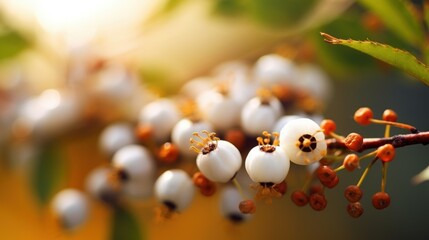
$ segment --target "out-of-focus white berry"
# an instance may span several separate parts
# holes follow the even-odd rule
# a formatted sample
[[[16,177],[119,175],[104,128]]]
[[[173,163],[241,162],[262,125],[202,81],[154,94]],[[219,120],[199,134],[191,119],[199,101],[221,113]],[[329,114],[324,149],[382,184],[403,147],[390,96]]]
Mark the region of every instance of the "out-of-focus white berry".
[[[279,84],[286,85],[293,85],[296,80],[297,76],[297,66],[290,60],[279,55],[275,54],[271,54],[260,57],[254,65],[253,73],[256,80],[260,82],[261,86],[271,86]]]
[[[181,118],[181,114],[179,110],[173,101],[165,98],[159,99],[152,102],[143,107],[140,113],[139,120],[140,124],[149,124],[152,128],[153,132],[153,136],[157,142],[164,142],[170,137],[171,131],[174,126]]]
[[[132,125],[128,123],[124,122],[115,123],[108,126],[103,130],[100,136],[99,143],[101,150],[109,155],[114,154],[118,150],[123,147],[134,143],[135,141],[134,131]]]
[[[163,203],[166,206],[171,210],[176,211],[181,211],[187,208],[191,203],[194,196],[194,186],[192,180],[188,174],[182,170],[178,169],[175,169],[166,171],[156,180],[155,185],[155,196],[159,202]]]
[[[221,196],[221,202],[220,206],[221,214],[227,219],[235,223],[239,223],[249,219],[250,215],[241,213],[239,206],[240,202],[243,200],[242,197],[239,192],[235,187],[231,186],[225,186],[222,191]]]
[[[197,77],[199,78],[192,79],[188,81],[182,86],[180,90],[180,94],[184,96],[192,99],[199,94],[213,88],[215,85],[215,81],[213,78],[209,77]]]
[[[282,182],[286,177],[288,173],[290,165],[289,159],[283,149],[278,146],[267,144],[263,145],[259,145],[252,148],[248,154],[245,161],[245,167],[248,174],[252,181],[259,183],[272,183],[276,184]]]
[[[277,120],[282,114],[282,106],[280,102],[277,98],[273,97],[266,98],[262,97],[254,97],[246,103],[242,109],[241,114],[241,125],[244,132],[250,135],[256,136],[257,135],[264,131],[272,129],[275,124]]]
[[[73,189],[64,189],[55,195],[52,201],[52,208],[54,213],[58,218],[62,226],[66,229],[74,229],[79,226],[87,219],[89,212],[89,206],[87,198],[83,193],[77,190]]]
[[[114,168],[119,170],[126,174],[127,178],[132,181],[136,179],[149,179],[153,176],[155,169],[153,157],[149,151],[146,147],[138,145],[128,145],[118,150],[114,155],[112,160],[112,164]]]
[[[425,181],[429,180],[429,166],[426,167],[426,168],[412,178],[412,182],[415,184],[419,184]]]
[[[223,140],[219,140],[209,136],[205,138],[202,144],[204,145],[201,149],[197,157],[196,162],[199,169],[208,179],[214,182],[219,182],[223,183],[227,182],[232,179],[237,172],[240,168],[242,163],[241,155],[239,151],[234,145],[227,141]]]
[[[302,116],[298,115],[285,115],[281,117],[276,121],[276,122],[273,128],[272,127],[272,132],[276,132],[280,133],[281,129],[290,121],[295,119],[302,118]]]
[[[327,146],[324,134],[319,125],[312,120],[307,118],[299,118],[301,119],[296,119],[289,122],[283,127],[280,133],[280,145],[289,157],[291,161],[297,164],[303,165],[307,165],[315,162],[319,160],[326,155],[327,151]]]
[[[327,101],[330,95],[332,87],[328,77],[320,67],[312,64],[306,64],[299,67],[298,70],[298,77],[295,86],[296,87],[305,91],[309,93],[313,97],[321,101]]]
[[[211,123],[216,130],[223,131],[238,125],[240,117],[240,106],[236,101],[226,94],[223,94],[216,90],[209,90],[198,95],[196,100],[198,107],[198,109],[204,119]]]
[[[209,122],[203,120],[195,121],[191,119],[185,118],[176,123],[172,131],[172,135],[171,138],[173,143],[179,148],[180,153],[186,156],[196,156],[195,152],[189,150],[189,142],[190,136],[196,140],[197,140],[195,136],[191,136],[195,132],[200,132],[206,130],[210,132],[214,130],[212,126]]]
[[[113,185],[109,180],[109,176],[112,172],[112,169],[107,167],[100,167],[91,171],[88,176],[86,180],[86,189],[90,194],[93,198],[107,202],[115,201],[119,194],[119,191]]]

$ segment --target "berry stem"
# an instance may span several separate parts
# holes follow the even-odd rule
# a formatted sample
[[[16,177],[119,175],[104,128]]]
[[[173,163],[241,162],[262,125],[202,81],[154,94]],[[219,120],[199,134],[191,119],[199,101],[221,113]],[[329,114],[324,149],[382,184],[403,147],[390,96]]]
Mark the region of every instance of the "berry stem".
[[[395,148],[402,147],[410,145],[418,144],[422,144],[424,145],[429,144],[429,131],[425,131],[427,132],[422,132],[396,135],[391,137],[377,138],[364,138],[363,143],[361,147],[358,152],[361,152],[368,149],[374,149],[386,144],[392,144]],[[345,145],[344,141],[340,141],[337,139],[333,138],[331,139],[327,139],[326,141],[329,149],[349,149]]]
[[[242,199],[243,200],[247,199],[242,188],[240,184],[235,177],[234,179],[233,177],[232,181],[234,185],[237,189]]]
[[[345,168],[345,166],[343,165],[341,165],[333,170],[336,172],[337,172]]]
[[[382,164],[382,177],[381,188],[381,192],[385,192],[386,183],[387,179],[387,172],[388,162],[382,162],[383,166]]]
[[[390,137],[390,133],[391,125],[386,125],[385,130],[384,138],[385,137],[386,138]]]
[[[417,129],[413,126],[407,124],[395,122],[383,120],[377,119],[370,119],[370,120],[372,123],[383,124],[389,125],[404,129],[411,131],[412,133],[416,133],[417,131]]]
[[[365,170],[361,177],[356,185],[357,187],[361,187],[360,186],[363,182],[363,181],[366,177],[369,171],[373,165],[378,159],[379,158],[374,158],[368,165]]]

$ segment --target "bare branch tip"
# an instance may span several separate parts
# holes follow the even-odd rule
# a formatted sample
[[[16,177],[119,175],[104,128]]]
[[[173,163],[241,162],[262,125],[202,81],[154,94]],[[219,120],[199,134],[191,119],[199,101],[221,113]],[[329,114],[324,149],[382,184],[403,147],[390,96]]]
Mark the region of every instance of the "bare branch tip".
[[[320,33],[323,38],[324,36],[324,41],[328,43],[334,44],[338,44],[340,43],[340,39],[334,37],[326,33],[320,32],[322,33]]]

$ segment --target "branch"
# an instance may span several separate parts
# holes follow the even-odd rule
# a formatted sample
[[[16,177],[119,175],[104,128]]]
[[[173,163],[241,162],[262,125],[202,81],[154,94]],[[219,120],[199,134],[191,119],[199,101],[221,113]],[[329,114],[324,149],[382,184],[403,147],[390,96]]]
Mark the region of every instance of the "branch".
[[[392,144],[396,148],[407,146],[409,145],[420,144],[424,145],[429,144],[429,131],[425,132],[406,134],[397,135],[387,138],[364,138],[362,146],[358,151],[359,152],[369,149],[374,149],[379,147],[385,144]],[[326,139],[327,143],[328,149],[347,149],[347,148],[342,140],[334,139],[336,138]]]

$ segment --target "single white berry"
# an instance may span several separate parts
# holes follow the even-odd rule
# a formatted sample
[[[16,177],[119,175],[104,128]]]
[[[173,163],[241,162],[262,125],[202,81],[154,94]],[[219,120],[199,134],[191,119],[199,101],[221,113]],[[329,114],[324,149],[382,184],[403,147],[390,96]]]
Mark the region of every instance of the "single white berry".
[[[208,122],[204,120],[196,120],[185,118],[176,123],[173,129],[171,137],[172,141],[179,149],[180,153],[186,156],[196,156],[195,152],[189,150],[189,140],[190,136],[196,140],[197,140],[195,136],[191,136],[195,132],[200,132],[204,130],[213,131],[212,125]]]
[[[230,181],[238,171],[241,167],[242,161],[241,155],[239,151],[234,145],[227,141],[216,138],[213,133],[210,134],[206,132],[207,137],[203,138],[201,136],[202,142],[190,141],[198,146],[202,148],[198,149],[195,145],[192,149],[199,153],[196,160],[197,165],[199,170],[210,180],[214,182],[219,182],[224,183]]]
[[[158,142],[165,142],[170,137],[171,131],[174,126],[181,118],[181,114],[179,110],[172,100],[167,99],[163,98],[152,102],[143,107],[140,113],[139,118],[139,124],[146,124],[152,127],[154,139]]]
[[[158,178],[155,183],[155,196],[159,202],[163,204],[169,209],[173,211],[181,211],[187,208],[190,204],[194,196],[194,186],[192,180],[188,174],[182,170],[178,169],[175,169],[166,171],[162,174]]]
[[[126,180],[144,179],[148,179],[152,178],[155,170],[154,160],[150,152],[146,147],[138,145],[129,145],[120,149],[115,153],[113,157],[112,162],[113,167],[121,173],[122,177]]]
[[[202,118],[206,120],[211,123],[216,130],[224,131],[235,126],[239,125],[240,113],[240,105],[226,93],[215,90],[210,90],[200,93],[196,100],[199,112],[201,113]]]
[[[241,114],[241,125],[244,132],[249,135],[256,136],[262,132],[268,129],[269,130],[273,128],[277,120],[282,114],[282,106],[280,102],[277,98],[273,97],[268,97],[260,96],[253,98],[246,103],[242,109]]]
[[[62,227],[66,229],[74,229],[79,226],[88,218],[89,206],[87,198],[82,192],[74,189],[64,189],[55,195],[52,201],[52,209],[54,213],[58,218]]]
[[[239,206],[240,202],[243,200],[242,197],[236,187],[230,186],[225,186],[222,191],[221,196],[221,202],[220,206],[221,214],[227,219],[234,223],[239,223],[249,219],[250,215],[241,213]]]
[[[268,143],[271,135],[264,131],[265,139],[259,138],[258,137],[259,145],[252,148],[248,154],[245,161],[245,166],[246,170],[253,182],[259,183],[263,185],[270,185],[277,184],[283,181],[286,177],[288,173],[290,165],[289,159],[285,152],[278,146],[274,145]]]
[[[297,164],[304,165],[308,165],[317,161],[324,157],[327,153],[327,146],[324,133],[320,126],[312,120],[307,118],[299,118],[301,119],[296,119],[289,122],[283,127],[280,133],[280,145],[289,157],[291,161]]]
[[[119,189],[114,186],[113,182],[109,181],[109,178],[112,173],[112,169],[108,167],[100,167],[91,171],[88,176],[86,180],[86,189],[92,197],[105,202],[112,202],[116,201],[119,194]]]
[[[305,91],[309,93],[313,97],[321,101],[326,101],[331,94],[332,87],[328,77],[318,66],[311,64],[305,64],[298,68],[298,76],[296,83],[296,87]]]
[[[108,126],[103,130],[100,136],[99,143],[101,149],[105,154],[111,155],[121,148],[127,145],[133,144],[135,142],[134,131],[132,125],[128,123],[124,122],[115,123]]]
[[[261,86],[271,86],[279,84],[285,85],[289,85],[294,83],[297,77],[297,68],[295,64],[291,60],[276,54],[271,54],[260,57],[255,64],[253,69],[254,77],[260,82]]]

